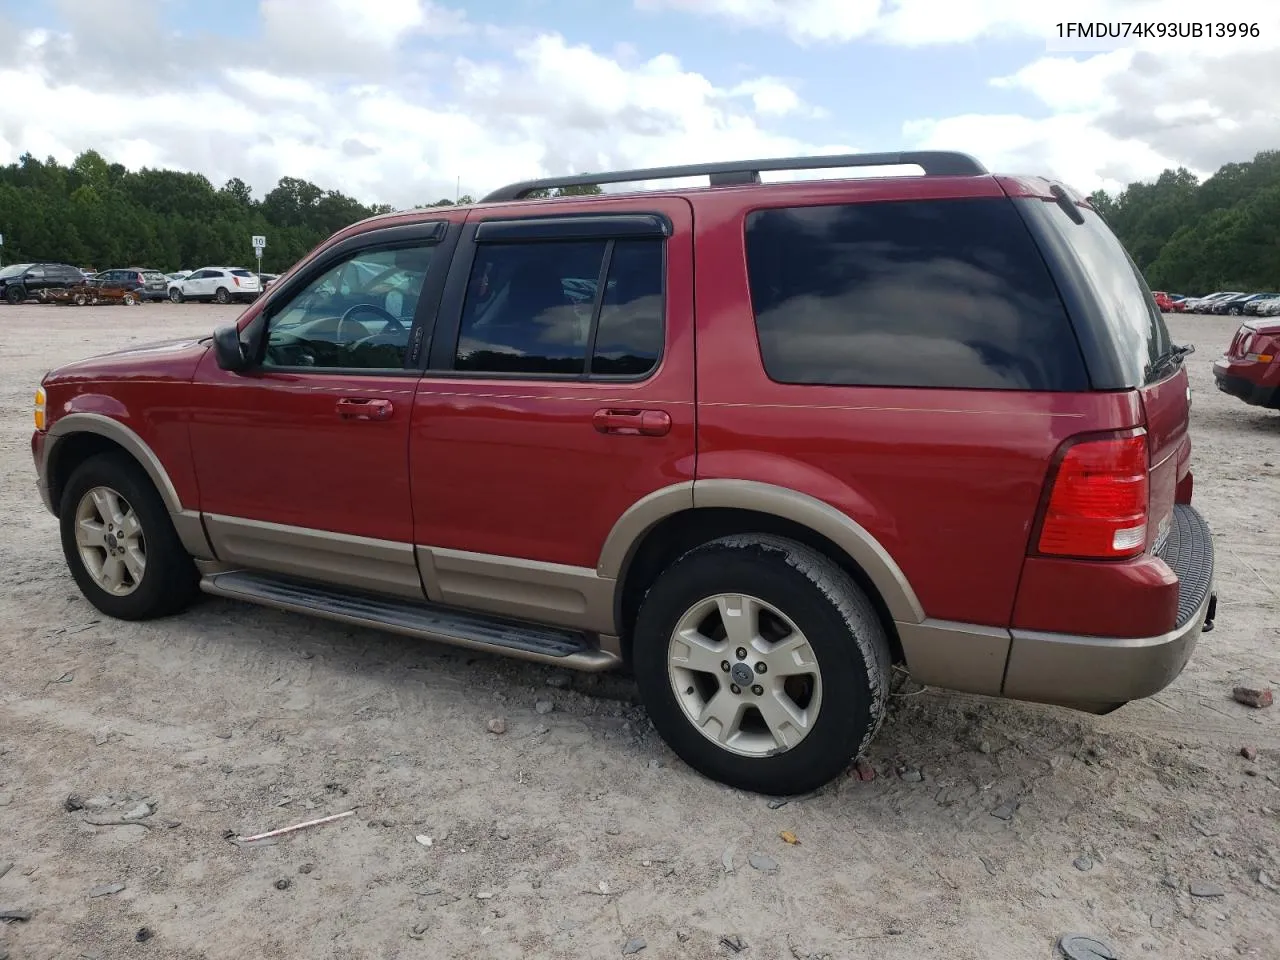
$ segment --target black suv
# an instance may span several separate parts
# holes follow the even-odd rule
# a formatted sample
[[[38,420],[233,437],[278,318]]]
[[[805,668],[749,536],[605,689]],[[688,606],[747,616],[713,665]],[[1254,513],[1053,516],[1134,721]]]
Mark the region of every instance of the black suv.
[[[84,280],[82,271],[73,266],[57,263],[22,263],[0,268],[0,298],[10,304],[18,304],[31,297],[42,297],[45,291],[56,289],[65,289],[82,284]]]
[[[168,298],[168,279],[161,271],[136,267],[132,268],[106,270],[99,273],[89,280],[90,285],[135,292],[141,301],[162,301]]]

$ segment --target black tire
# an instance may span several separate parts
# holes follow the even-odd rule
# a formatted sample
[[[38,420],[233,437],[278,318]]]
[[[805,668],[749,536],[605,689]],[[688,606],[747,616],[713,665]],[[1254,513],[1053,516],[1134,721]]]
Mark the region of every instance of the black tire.
[[[223,287],[219,287],[216,291],[214,299],[220,304],[227,304],[231,302],[231,297],[229,291]]]
[[[105,453],[91,457],[75,468],[63,491],[59,512],[62,545],[68,566],[80,590],[91,604],[106,615],[123,620],[147,620],[171,615],[185,609],[198,595],[198,576],[193,560],[181,544],[162,500],[143,469],[124,453]],[[113,595],[98,585],[82,560],[76,540],[76,511],[81,499],[94,487],[109,487],[126,500],[140,520],[145,541],[146,562],[142,575],[133,592],[123,596]]]
[[[138,302],[138,298],[133,292],[125,292],[122,297],[122,303],[127,306],[135,306]]]
[[[25,292],[22,288],[15,286],[11,286],[6,289],[6,299],[9,304],[14,305],[20,304],[25,298]]]
[[[870,600],[841,568],[816,550],[782,537],[763,535],[737,535],[710,542],[685,554],[661,574],[643,601],[635,629],[632,650],[633,669],[649,715],[663,739],[690,766],[709,778],[736,788],[778,796],[799,794],[817,789],[842,773],[867,747],[883,721],[889,692],[891,656],[885,630]],[[764,756],[742,756],[715,743],[694,725],[677,699],[667,665],[672,632],[683,615],[701,601],[719,594],[747,594],[774,606],[794,623],[809,641],[821,676],[822,700],[811,729],[794,747]]]
[[[171,288],[168,294],[168,298],[172,303],[179,304],[184,303],[184,296],[180,289],[176,288]]]

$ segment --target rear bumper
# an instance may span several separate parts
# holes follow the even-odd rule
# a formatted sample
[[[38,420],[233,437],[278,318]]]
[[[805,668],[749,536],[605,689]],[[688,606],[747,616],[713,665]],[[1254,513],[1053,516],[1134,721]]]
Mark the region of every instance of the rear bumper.
[[[1218,389],[1251,405],[1276,409],[1280,409],[1280,387],[1252,380],[1239,374],[1246,372],[1255,372],[1249,367],[1256,367],[1259,375],[1267,373],[1269,365],[1256,364],[1247,366],[1220,359],[1214,363],[1213,371]]]
[[[1172,630],[1159,636],[1129,639],[1080,636],[1013,630],[1001,695],[1009,698],[1098,709],[1153,695],[1169,685],[1184,669],[1207,622],[1211,624],[1216,612],[1212,534],[1202,516],[1190,505],[1176,505],[1171,531],[1161,556],[1177,576],[1179,584],[1177,620]]]

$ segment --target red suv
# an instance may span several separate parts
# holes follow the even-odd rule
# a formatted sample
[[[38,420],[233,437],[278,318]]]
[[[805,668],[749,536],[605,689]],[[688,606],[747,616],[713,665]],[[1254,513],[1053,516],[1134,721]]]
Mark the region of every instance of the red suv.
[[[471,206],[382,215],[341,231],[296,266],[236,322],[207,338],[125,351],[52,371],[39,389],[32,447],[45,504],[60,518],[65,559],[85,596],[107,615],[140,619],[175,613],[203,592],[586,671],[630,665],[657,730],[692,767],[727,784],[780,795],[812,789],[835,776],[869,743],[883,719],[895,662],[924,684],[1101,712],[1160,690],[1178,675],[1215,611],[1211,533],[1191,504],[1188,379],[1158,309],[1131,259],[1086,199],[1049,180],[992,176],[965,154],[929,152],[724,163],[516,183]],[[913,164],[924,175],[762,184],[760,171]],[[557,187],[709,176],[709,186],[530,200]]]

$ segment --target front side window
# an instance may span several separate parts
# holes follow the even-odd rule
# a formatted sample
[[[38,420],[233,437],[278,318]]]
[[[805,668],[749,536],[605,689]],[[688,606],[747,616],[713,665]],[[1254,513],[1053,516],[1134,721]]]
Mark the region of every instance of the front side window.
[[[362,251],[334,265],[304,287],[268,319],[264,367],[395,370],[404,368],[414,318],[434,248],[430,244]]]
[[[611,240],[480,244],[473,263],[453,369],[483,373],[609,377],[640,377],[652,370],[660,357],[663,337],[663,244],[659,239]],[[599,288],[602,271],[606,280],[603,292]]]

